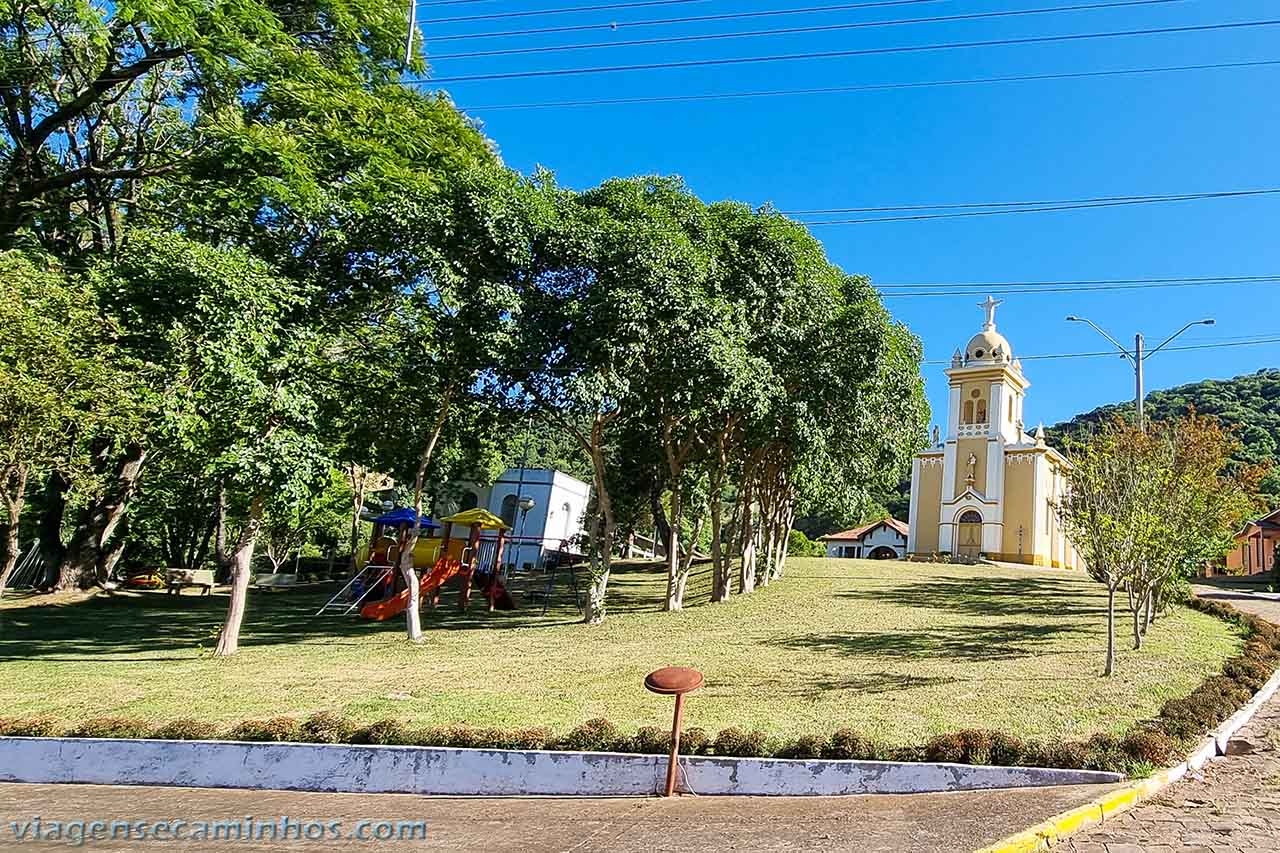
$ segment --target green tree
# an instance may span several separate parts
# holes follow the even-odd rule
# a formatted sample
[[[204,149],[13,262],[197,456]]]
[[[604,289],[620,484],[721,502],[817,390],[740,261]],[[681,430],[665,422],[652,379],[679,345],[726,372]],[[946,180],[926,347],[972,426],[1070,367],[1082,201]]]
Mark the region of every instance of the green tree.
[[[128,409],[118,404],[132,383],[128,373],[120,370],[120,364],[99,357],[110,348],[115,329],[98,311],[94,294],[80,277],[70,277],[51,259],[10,251],[0,253],[0,494],[6,509],[5,537],[0,572],[0,596],[14,570],[19,548],[19,526],[32,473],[55,470],[77,480],[89,474],[84,445],[76,440],[76,435],[116,429]]]
[[[233,565],[231,599],[214,654],[235,655],[246,606],[252,560],[264,517],[270,506],[297,504],[323,483],[329,467],[315,432],[316,405],[312,397],[308,369],[316,360],[315,337],[303,323],[290,323],[290,311],[305,301],[297,286],[240,250],[211,248],[170,234],[134,233],[116,262],[106,271],[118,299],[130,311],[129,328],[164,328],[162,363],[175,367],[165,384],[163,436],[169,444],[205,461],[207,476],[244,495],[248,509],[230,556]]]

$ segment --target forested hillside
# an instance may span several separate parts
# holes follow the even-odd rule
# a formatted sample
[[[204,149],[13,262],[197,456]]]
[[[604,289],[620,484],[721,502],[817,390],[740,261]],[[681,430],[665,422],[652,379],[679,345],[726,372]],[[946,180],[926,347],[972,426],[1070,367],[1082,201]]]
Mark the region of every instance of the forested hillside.
[[[1238,457],[1242,463],[1268,463],[1273,467],[1262,484],[1269,506],[1280,506],[1280,369],[1270,368],[1226,380],[1207,380],[1149,393],[1146,400],[1146,417],[1156,419],[1185,414],[1192,405],[1199,413],[1215,415],[1224,423],[1236,428],[1245,447]],[[1050,442],[1061,447],[1067,438],[1078,435],[1095,425],[1115,416],[1133,417],[1133,402],[1101,407],[1049,428]]]

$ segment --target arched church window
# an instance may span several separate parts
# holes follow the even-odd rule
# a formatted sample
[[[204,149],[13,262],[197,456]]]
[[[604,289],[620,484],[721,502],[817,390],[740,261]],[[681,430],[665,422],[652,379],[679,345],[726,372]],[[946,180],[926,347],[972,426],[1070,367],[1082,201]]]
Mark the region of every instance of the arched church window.
[[[976,510],[967,510],[959,517],[959,523],[964,524],[982,524],[982,517]]]
[[[974,410],[972,401],[964,401],[962,421],[965,424],[973,424]]]
[[[987,404],[985,400],[980,399],[977,403],[977,418],[976,423],[983,424],[988,422]]]
[[[1015,419],[1014,408],[1014,398],[1011,396],[1008,403],[1008,419],[1010,423],[1013,423]]]

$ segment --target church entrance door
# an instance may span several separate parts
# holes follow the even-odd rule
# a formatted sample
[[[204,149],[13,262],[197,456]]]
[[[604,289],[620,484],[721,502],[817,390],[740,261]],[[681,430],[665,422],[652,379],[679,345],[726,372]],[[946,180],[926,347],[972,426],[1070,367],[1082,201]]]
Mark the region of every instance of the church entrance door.
[[[957,543],[957,553],[962,556],[976,559],[980,556],[982,544],[982,519],[980,514],[972,510],[963,513],[958,520]]]

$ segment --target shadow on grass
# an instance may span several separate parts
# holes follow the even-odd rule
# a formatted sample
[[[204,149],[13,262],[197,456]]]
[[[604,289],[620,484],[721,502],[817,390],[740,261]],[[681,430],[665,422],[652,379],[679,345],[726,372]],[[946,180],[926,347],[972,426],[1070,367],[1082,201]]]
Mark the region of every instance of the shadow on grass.
[[[78,602],[0,609],[0,661],[24,660],[149,662],[192,659],[215,645],[228,602],[226,594],[207,596],[146,593],[121,595],[100,595]],[[242,648],[273,645],[360,645],[373,636],[393,636],[405,630],[402,615],[380,623],[362,619],[355,613],[314,615],[338,588],[319,590],[251,591],[241,637]],[[484,595],[474,589],[468,612],[459,612],[460,578],[444,585],[439,608],[422,607],[424,630],[473,630],[546,627],[581,622],[568,573],[558,575],[545,615],[539,593],[546,589],[541,581],[516,578],[511,588],[521,606],[514,610],[489,613]],[[611,580],[608,605],[610,615],[660,611],[665,601],[666,573],[660,564],[629,562],[619,564]],[[685,597],[691,606],[709,599],[710,564],[693,568]],[[584,567],[577,575],[581,600],[585,604],[589,577]]]
[[[768,645],[803,652],[816,652],[857,658],[958,660],[973,662],[1003,661],[1034,656],[1055,642],[1058,635],[1087,630],[1087,625],[1077,621],[1050,624],[1036,623],[939,627],[905,632],[888,631],[809,634],[763,641]]]
[[[949,611],[976,616],[1105,617],[1105,608],[1088,580],[1033,576],[1021,577],[991,576],[987,577],[962,577],[902,583],[893,588],[879,587],[835,592],[837,598],[872,601],[888,599],[909,607]]]

